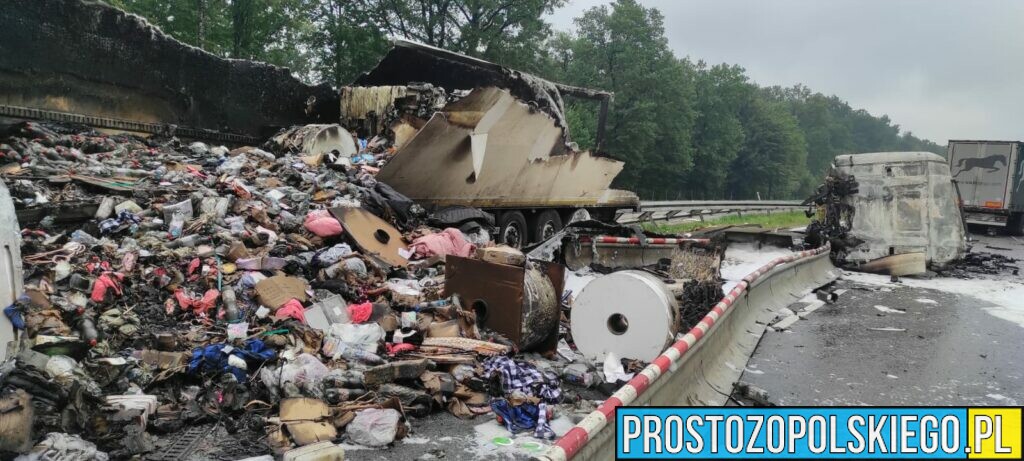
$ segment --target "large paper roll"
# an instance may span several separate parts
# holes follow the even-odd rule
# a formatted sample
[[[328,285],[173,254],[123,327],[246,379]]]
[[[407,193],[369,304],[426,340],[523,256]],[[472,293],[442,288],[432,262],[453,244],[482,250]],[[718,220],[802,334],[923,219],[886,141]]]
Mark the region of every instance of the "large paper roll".
[[[669,287],[656,277],[646,272],[629,270],[616,272],[594,280],[587,284],[573,303],[571,314],[571,333],[577,347],[581,353],[592,360],[601,361],[612,351],[619,357],[652,361],[673,341],[678,328],[676,318],[677,304]]]

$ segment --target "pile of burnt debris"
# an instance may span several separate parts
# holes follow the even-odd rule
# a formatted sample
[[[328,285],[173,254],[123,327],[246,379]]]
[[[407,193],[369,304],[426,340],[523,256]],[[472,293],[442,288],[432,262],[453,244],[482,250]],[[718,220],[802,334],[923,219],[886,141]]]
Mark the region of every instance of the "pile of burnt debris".
[[[21,233],[23,294],[5,310],[0,329],[7,357],[0,365],[0,458],[20,454],[22,459],[179,459],[199,450],[210,459],[283,456],[285,460],[341,451],[340,442],[383,448],[409,434],[408,420],[442,410],[459,418],[494,417],[510,431],[548,440],[556,436],[549,422],[560,416],[576,423],[602,395],[615,389],[653,357],[576,346],[571,309],[583,277],[598,280],[632,271],[672,287],[670,337],[654,338],[653,348],[663,347],[721,297],[721,245],[708,240],[658,237],[592,222],[554,236],[560,247],[539,258],[493,242],[493,217],[473,207],[426,210],[374,176],[395,151],[388,137],[355,138],[339,125],[304,126],[282,131],[263,146],[230,148],[156,137],[106,135],[83,127],[21,122],[0,136],[1,173],[16,207]],[[356,144],[356,151],[343,153],[329,143],[335,138]]]
[[[965,254],[963,259],[957,261],[949,266],[936,271],[939,276],[948,276],[965,279],[974,277],[980,274],[991,275],[1019,275],[1019,267],[1017,259],[1000,254],[994,253],[972,251]]]
[[[828,243],[832,243],[832,258],[834,262],[843,262],[850,248],[855,247],[863,242],[850,235],[856,210],[849,202],[848,198],[858,193],[858,183],[853,176],[843,174],[839,172],[830,171],[823,182],[810,197],[804,200],[802,205],[808,208],[806,216],[813,219],[806,229],[805,241],[809,247],[817,247]]]

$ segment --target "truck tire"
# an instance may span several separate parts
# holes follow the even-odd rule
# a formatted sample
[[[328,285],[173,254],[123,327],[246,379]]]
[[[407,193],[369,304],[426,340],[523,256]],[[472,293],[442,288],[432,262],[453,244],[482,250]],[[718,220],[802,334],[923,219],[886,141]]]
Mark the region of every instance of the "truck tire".
[[[501,243],[517,249],[521,248],[525,245],[528,236],[526,219],[522,213],[518,211],[507,211],[502,213],[498,221],[499,234],[498,238]]]
[[[1007,222],[1006,231],[1010,236],[1024,236],[1024,212],[1013,212],[1010,216]]]
[[[533,242],[537,243],[545,241],[563,228],[562,220],[559,214],[556,210],[549,209],[539,212],[534,216],[530,225],[530,234]]]

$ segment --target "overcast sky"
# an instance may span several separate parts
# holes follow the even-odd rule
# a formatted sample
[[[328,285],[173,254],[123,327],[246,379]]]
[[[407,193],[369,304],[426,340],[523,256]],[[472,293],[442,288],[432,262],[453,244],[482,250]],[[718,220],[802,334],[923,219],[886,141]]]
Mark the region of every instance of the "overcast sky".
[[[1008,0],[640,0],[644,5],[659,8],[665,17],[666,34],[676,55],[714,63],[741,64],[758,84],[790,86],[799,82],[824,94],[836,94],[856,108],[863,108],[875,115],[886,114],[903,129],[944,145],[948,139],[991,139],[1024,140],[1024,1]],[[609,3],[601,0],[570,0],[570,4],[549,18],[558,30],[573,28],[572,20],[589,7]]]

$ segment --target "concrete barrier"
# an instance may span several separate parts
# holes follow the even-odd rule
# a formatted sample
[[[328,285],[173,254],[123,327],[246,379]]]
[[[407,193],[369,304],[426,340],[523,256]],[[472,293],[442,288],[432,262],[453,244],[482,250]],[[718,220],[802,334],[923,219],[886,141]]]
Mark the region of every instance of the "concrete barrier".
[[[561,461],[576,458],[590,460],[613,460],[615,451],[614,409],[619,406],[670,406],[674,405],[721,406],[727,402],[732,383],[737,380],[775,311],[802,297],[815,288],[835,280],[841,274],[829,259],[830,246],[797,253],[791,256],[777,258],[746,277],[715,306],[701,322],[657,358],[652,363],[561,438],[546,452],[536,459],[547,461]]]

